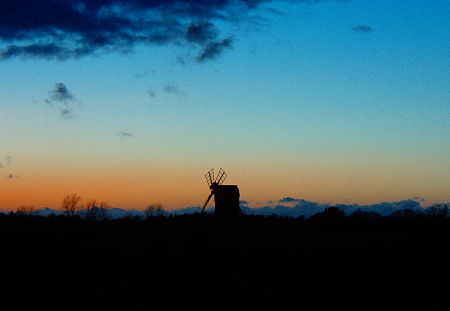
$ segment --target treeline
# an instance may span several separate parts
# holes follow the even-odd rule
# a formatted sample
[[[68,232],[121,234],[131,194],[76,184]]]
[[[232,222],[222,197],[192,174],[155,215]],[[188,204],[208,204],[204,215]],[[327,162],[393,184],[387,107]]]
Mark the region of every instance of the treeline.
[[[238,219],[227,220],[217,219],[211,214],[190,213],[183,215],[174,215],[164,209],[161,204],[151,204],[137,214],[127,213],[120,216],[113,215],[113,210],[107,202],[94,199],[83,201],[79,195],[74,193],[63,196],[59,210],[52,210],[46,215],[39,214],[33,206],[23,206],[6,214],[0,213],[0,221],[5,222],[14,219],[32,219],[36,222],[44,222],[48,223],[61,222],[81,223],[86,222],[132,223],[175,224],[190,226],[214,223],[233,223],[234,227],[241,225],[266,226],[270,224],[284,226],[312,226],[324,224],[335,225],[349,224],[356,225],[403,223],[425,223],[429,226],[433,223],[450,223],[449,204],[436,204],[421,210],[407,208],[396,211],[387,217],[375,212],[358,209],[347,216],[343,210],[335,206],[329,207],[307,218],[303,216],[295,217],[285,217],[274,215],[266,216],[247,214],[243,213]]]
[[[108,220],[111,216],[111,206],[105,201],[100,201],[93,199],[83,202],[80,196],[74,193],[65,196],[62,200],[59,210],[51,210],[50,216],[62,215],[68,217],[77,217],[87,220]],[[449,216],[449,204],[439,203],[422,209],[404,208],[394,212],[387,216],[391,218],[400,218],[404,219],[421,218],[444,218]],[[336,220],[345,218],[362,219],[379,219],[386,216],[374,211],[369,211],[359,208],[354,211],[350,214],[345,214],[344,210],[337,206],[330,206],[308,218],[313,219],[334,219]],[[150,204],[145,209],[137,211],[140,215],[139,216],[130,214],[125,216],[125,218],[131,218],[135,217],[143,219],[154,217],[166,217],[173,216],[171,212],[164,210],[161,204]],[[26,216],[35,216],[38,211],[34,206],[22,206],[10,212],[11,215]],[[304,219],[306,216],[281,216],[275,213],[266,216]],[[242,214],[253,215],[258,215],[243,209]],[[185,214],[195,214],[195,212],[188,212]]]
[[[343,231],[350,230],[365,231],[369,230],[376,231],[394,231],[402,228],[408,230],[450,230],[449,208],[445,205],[438,205],[432,206],[420,212],[410,209],[400,210],[388,216],[382,216],[376,213],[357,210],[350,215],[345,215],[343,211],[336,207],[328,207],[324,211],[307,218],[302,216],[297,218],[291,217],[248,215],[243,214],[239,217],[234,219],[222,219],[211,214],[204,214],[198,213],[179,215],[172,215],[164,212],[161,206],[149,206],[144,217],[131,215],[119,218],[111,218],[108,212],[108,204],[94,205],[95,201],[90,201],[76,209],[72,209],[75,201],[73,196],[67,203],[70,208],[67,212],[45,216],[33,215],[33,210],[22,208],[7,214],[0,214],[0,224],[5,225],[44,225],[71,226],[96,229],[101,227],[116,228],[128,228],[125,230],[158,230],[193,231],[197,230],[204,231],[230,230],[283,231],[306,231],[311,230],[327,231],[332,230]]]
[[[73,218],[77,218],[88,221],[106,221],[112,219],[111,208],[108,202],[94,199],[83,201],[81,197],[75,193],[65,195],[61,201],[60,208],[49,214],[50,217],[61,216]],[[141,211],[144,217],[144,218],[155,217],[160,217],[168,214],[163,208],[161,204],[151,204]],[[10,216],[34,216],[36,217],[41,216],[35,213],[39,211],[34,206],[30,205],[31,206],[22,206],[9,213]],[[137,217],[130,214],[121,218],[132,218]]]

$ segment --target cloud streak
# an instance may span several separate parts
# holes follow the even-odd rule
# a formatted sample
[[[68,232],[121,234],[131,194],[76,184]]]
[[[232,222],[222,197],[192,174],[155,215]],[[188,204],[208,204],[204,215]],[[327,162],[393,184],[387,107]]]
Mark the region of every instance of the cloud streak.
[[[171,84],[166,84],[165,86],[164,84],[162,91],[168,94],[180,95],[184,95],[185,93],[181,90],[180,89],[177,85]]]
[[[134,137],[136,136],[131,133],[123,131],[119,131],[121,132],[118,132],[118,136],[120,136],[122,138],[136,138]]]
[[[365,25],[359,25],[354,27],[351,29],[355,32],[360,33],[369,33],[373,32],[373,28],[371,26]]]
[[[198,53],[196,58],[199,63],[219,57],[225,50],[232,47],[233,36],[223,34],[218,24],[233,23],[245,20],[251,11],[255,11],[264,3],[275,2],[271,0],[107,0],[0,0],[0,60],[18,57],[62,60],[109,52],[129,53],[138,45],[165,45],[169,44],[194,48]],[[292,2],[308,2],[308,0],[295,0]]]

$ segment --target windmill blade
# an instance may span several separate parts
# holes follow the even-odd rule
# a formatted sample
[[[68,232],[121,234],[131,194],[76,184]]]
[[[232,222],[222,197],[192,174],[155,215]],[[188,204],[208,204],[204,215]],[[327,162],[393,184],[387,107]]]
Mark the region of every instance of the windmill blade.
[[[205,209],[210,200],[213,195],[213,192],[211,192],[207,199],[202,208],[201,212],[202,214]]]
[[[208,184],[208,186],[211,186],[214,181],[214,169],[212,169],[206,173],[205,176],[206,180]]]
[[[224,182],[227,177],[227,176],[224,170],[221,168],[218,173],[217,176],[216,183],[220,185]]]

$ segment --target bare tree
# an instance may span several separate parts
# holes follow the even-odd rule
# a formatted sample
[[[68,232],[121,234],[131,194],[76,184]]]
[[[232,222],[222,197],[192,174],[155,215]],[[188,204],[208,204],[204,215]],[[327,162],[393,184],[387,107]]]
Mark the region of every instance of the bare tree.
[[[70,216],[71,217],[75,216],[77,212],[81,209],[81,197],[74,193],[73,194],[69,194],[64,197],[61,203],[61,210],[66,216]]]
[[[147,219],[155,215],[155,213],[156,207],[154,205],[150,205],[145,208],[144,213]]]
[[[84,208],[85,215],[84,215],[87,220],[96,221],[101,220],[107,220],[109,215],[108,213],[108,209],[110,208],[108,203],[104,201],[99,202],[99,201],[93,199],[88,201],[84,204]]]
[[[152,204],[145,208],[144,213],[146,217],[147,218],[157,216],[155,217],[160,217],[163,215],[164,211],[164,210],[161,204]]]
[[[84,204],[85,218],[88,220],[95,220],[96,216],[96,210],[97,200],[93,199],[88,201]]]
[[[156,216],[159,217],[163,216],[164,212],[164,210],[162,206],[162,205],[159,204],[156,209]]]
[[[109,215],[108,211],[110,207],[108,203],[104,201],[101,201],[99,207],[99,220],[107,220],[109,217]]]
[[[427,208],[426,211],[427,215],[433,217],[447,217],[449,214],[449,208],[448,204],[444,204],[440,203],[442,204],[435,204]]]
[[[16,214],[23,215],[32,215],[35,210],[36,209],[32,206],[22,206],[18,208],[17,207]]]

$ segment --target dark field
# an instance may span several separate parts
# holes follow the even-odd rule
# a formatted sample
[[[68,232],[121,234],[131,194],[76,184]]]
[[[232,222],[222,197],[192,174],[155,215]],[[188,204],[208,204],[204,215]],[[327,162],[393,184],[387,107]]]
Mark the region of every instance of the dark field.
[[[89,222],[63,217],[44,218],[0,215],[2,284],[2,305],[11,304],[17,308],[57,307],[62,310],[69,308],[88,308],[104,309],[118,307],[128,310],[180,310],[191,308],[210,310],[264,309],[277,310],[369,310],[405,310],[416,308],[427,310],[449,310],[450,218],[424,219],[395,219],[391,218],[371,219],[285,219],[273,217],[244,216],[233,222],[221,222],[209,215],[195,215],[160,218],[154,217],[144,221],[135,219],[101,222]]]

